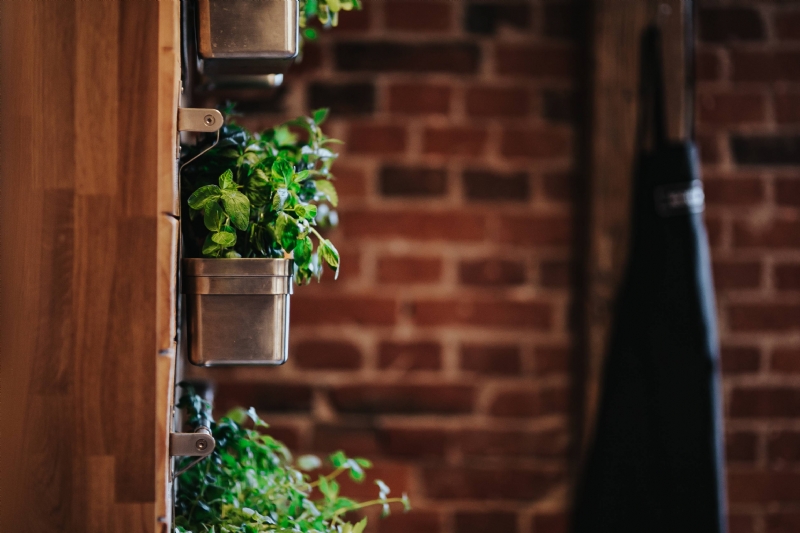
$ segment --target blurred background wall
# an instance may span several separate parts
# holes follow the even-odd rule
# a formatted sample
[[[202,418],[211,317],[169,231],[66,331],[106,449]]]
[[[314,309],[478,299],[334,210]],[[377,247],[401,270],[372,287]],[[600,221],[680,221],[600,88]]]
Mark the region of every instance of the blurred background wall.
[[[582,1],[365,0],[365,11],[342,14],[339,27],[306,45],[305,56],[276,93],[198,94],[206,104],[229,97],[239,100],[242,124],[259,130],[319,107],[331,107],[328,134],[347,141],[334,168],[341,197],[341,226],[330,235],[342,253],[342,272],[336,283],[328,272],[320,285],[297,288],[292,303],[292,344],[289,362],[281,369],[193,371],[217,382],[216,406],[253,405],[293,450],[325,453],[339,449],[376,460],[374,472],[397,492],[408,491],[415,511],[370,524],[373,532],[390,533],[564,532],[576,433],[581,336],[574,312],[580,292],[585,185],[586,83],[588,76],[589,11]],[[697,129],[703,165],[722,345],[732,533],[778,533],[800,530],[800,3],[777,0],[699,2]],[[350,488],[365,497],[376,493],[374,485]]]

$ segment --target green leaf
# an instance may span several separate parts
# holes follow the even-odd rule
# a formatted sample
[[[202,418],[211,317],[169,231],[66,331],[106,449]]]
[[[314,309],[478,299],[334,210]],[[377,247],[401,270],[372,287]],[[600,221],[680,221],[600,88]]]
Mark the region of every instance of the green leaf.
[[[291,163],[284,159],[277,159],[273,164],[271,169],[274,177],[279,180],[285,185],[288,185],[292,180],[294,170]]]
[[[363,458],[356,458],[354,459],[361,467],[366,468],[370,468],[372,467],[372,463],[370,460]]]
[[[311,172],[307,170],[303,170],[303,171],[296,173],[294,177],[294,181],[299,183],[307,179]]]
[[[216,232],[220,230],[225,218],[225,214],[223,210],[216,201],[206,204],[204,211],[204,225],[209,231]]]
[[[313,245],[310,237],[306,237],[303,239],[298,241],[294,249],[294,258],[295,262],[299,265],[305,265],[310,261],[312,250]]]
[[[298,457],[296,462],[298,467],[300,470],[309,471],[314,470],[321,467],[322,463],[318,456],[312,455],[304,455],[299,457]]]
[[[250,203],[247,197],[243,194],[237,191],[225,191],[222,197],[224,208],[226,212],[235,226],[242,231],[246,231],[249,224],[250,208]]]
[[[212,240],[212,234],[207,235],[201,251],[204,256],[209,257],[217,257],[219,250],[220,252],[221,246]]]
[[[338,278],[340,258],[337,250],[329,240],[326,239],[321,241],[318,250],[319,255],[321,260],[325,261],[335,272],[335,279]]]
[[[227,169],[219,178],[219,187],[223,190],[236,190],[236,186],[233,180],[233,174],[231,169]]]
[[[333,183],[327,180],[316,180],[315,183],[317,190],[324,195],[329,202],[336,208],[338,204],[338,196],[337,192]]]
[[[234,250],[229,250],[223,255],[227,258],[240,258],[243,256]]]
[[[331,455],[329,459],[332,465],[337,468],[343,466],[348,460],[344,452],[340,450]]]
[[[226,226],[224,230],[211,234],[212,241],[220,245],[221,247],[226,248],[233,246],[236,242],[236,236],[235,231],[231,232],[226,230],[230,226]]]
[[[313,119],[315,124],[320,125],[325,121],[327,117],[329,112],[329,108],[322,108],[313,112]],[[328,5],[334,12],[340,10],[339,4],[339,0],[328,0]],[[335,9],[332,5],[336,5]]]
[[[220,188],[215,185],[207,185],[199,188],[189,197],[187,203],[193,209],[200,210],[209,202],[220,198],[222,194]]]
[[[285,202],[289,196],[289,191],[285,188],[277,188],[273,197],[272,206],[273,210],[277,211],[281,211],[284,207]]]
[[[363,533],[364,530],[367,524],[367,516],[360,521],[353,527],[352,533]]]
[[[303,36],[308,40],[316,40],[318,36],[318,35],[317,31],[313,28],[304,28],[303,31]]]

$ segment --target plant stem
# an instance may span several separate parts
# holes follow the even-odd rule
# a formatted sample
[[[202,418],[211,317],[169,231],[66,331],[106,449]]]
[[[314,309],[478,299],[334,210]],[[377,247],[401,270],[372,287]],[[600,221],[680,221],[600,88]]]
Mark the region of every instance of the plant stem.
[[[381,504],[400,503],[404,503],[404,498],[389,498],[387,499],[377,499],[361,503],[347,508],[343,508],[336,511],[332,517],[333,518],[337,518],[341,514],[348,512],[354,511],[362,508]]]
[[[322,476],[326,481],[330,481],[334,479],[348,469],[344,466],[341,466],[326,476]],[[313,488],[320,484],[320,479],[308,485]]]

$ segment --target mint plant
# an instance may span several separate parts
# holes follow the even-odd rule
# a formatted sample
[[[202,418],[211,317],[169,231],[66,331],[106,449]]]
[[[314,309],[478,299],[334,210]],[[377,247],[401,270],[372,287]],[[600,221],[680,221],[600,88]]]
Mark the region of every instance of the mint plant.
[[[278,258],[292,256],[296,265],[295,278],[298,283],[308,283],[311,278],[321,279],[323,264],[327,264],[338,275],[340,260],[338,251],[330,241],[321,235],[317,228],[336,225],[338,219],[335,210],[339,201],[330,167],[338,155],[328,147],[341,141],[324,136],[320,126],[327,116],[327,109],[319,109],[309,117],[302,117],[257,134],[231,123],[226,123],[220,131],[220,141],[204,155],[187,165],[182,174],[182,192],[189,195],[185,200],[189,208],[189,216],[184,228],[188,256],[224,258]],[[211,134],[194,146],[184,147],[183,158],[187,161],[211,145],[217,136]]]
[[[312,40],[317,38],[317,33],[315,29],[307,26],[310,22],[316,19],[326,28],[334,27],[338,25],[338,20],[339,12],[343,11],[360,10],[362,6],[360,0],[300,0],[300,12],[299,25],[302,30],[302,36],[306,39]]]
[[[263,432],[269,426],[259,418],[254,409],[236,409],[215,423],[210,417],[210,404],[189,390],[181,399],[177,406],[185,410],[187,422],[192,428],[202,424],[210,428],[216,441],[216,447],[209,456],[179,476],[175,512],[175,533],[251,533],[264,532],[341,533],[361,533],[368,523],[366,518],[354,523],[349,520],[350,513],[372,506],[382,506],[382,516],[388,515],[392,504],[401,504],[406,511],[410,506],[407,496],[389,498],[390,490],[381,480],[375,480],[377,497],[369,501],[359,502],[341,495],[337,478],[346,474],[355,482],[363,482],[372,463],[362,458],[349,458],[340,450],[327,458],[333,470],[326,474],[315,474],[323,465],[319,457],[310,454],[294,458],[285,445]],[[187,465],[193,460],[189,456],[179,461],[179,467]]]

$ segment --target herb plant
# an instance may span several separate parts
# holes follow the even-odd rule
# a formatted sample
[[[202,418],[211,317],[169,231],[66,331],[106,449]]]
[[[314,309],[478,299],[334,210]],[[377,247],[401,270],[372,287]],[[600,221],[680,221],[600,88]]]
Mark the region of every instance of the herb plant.
[[[326,137],[320,127],[328,114],[325,108],[314,112],[311,117],[302,117],[258,134],[250,132],[235,124],[227,123],[221,128],[219,142],[213,146],[217,134],[206,136],[196,146],[184,147],[184,160],[191,161],[182,172],[182,190],[190,211],[184,230],[188,256],[235,258],[281,258],[292,254],[296,266],[295,277],[298,283],[307,283],[312,277],[320,279],[323,264],[329,265],[338,276],[339,254],[334,245],[320,234],[317,227],[336,224],[338,196],[332,180],[331,166],[337,156],[328,146],[341,141]],[[202,157],[191,160],[213,145]]]
[[[189,426],[205,425],[211,429],[217,444],[211,454],[179,476],[175,513],[175,533],[247,533],[270,532],[333,533],[361,533],[366,526],[367,518],[352,524],[347,514],[371,506],[382,506],[384,516],[390,513],[390,504],[401,503],[406,511],[410,508],[407,497],[389,498],[390,489],[380,480],[376,480],[378,497],[373,500],[358,502],[340,495],[337,477],[346,474],[355,481],[362,482],[366,478],[365,472],[371,465],[367,459],[347,457],[341,450],[328,457],[333,470],[325,475],[317,474],[313,480],[310,472],[318,470],[323,464],[317,456],[307,455],[294,459],[286,446],[261,431],[268,427],[253,410],[236,409],[216,422],[209,419],[210,405],[191,391],[180,399],[178,406],[185,409]],[[190,457],[179,462],[179,467],[192,462]]]
[[[361,10],[361,4],[359,0],[300,0],[300,16],[299,23],[304,38],[311,40],[316,39],[317,33],[315,29],[307,26],[310,22],[316,19],[325,27],[333,27],[338,25],[338,16],[340,11]]]

